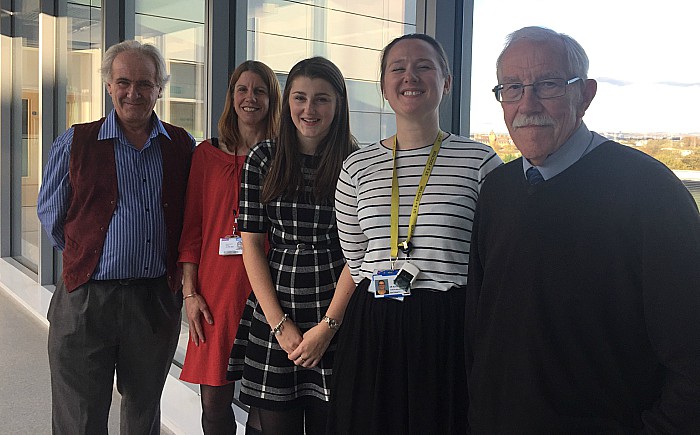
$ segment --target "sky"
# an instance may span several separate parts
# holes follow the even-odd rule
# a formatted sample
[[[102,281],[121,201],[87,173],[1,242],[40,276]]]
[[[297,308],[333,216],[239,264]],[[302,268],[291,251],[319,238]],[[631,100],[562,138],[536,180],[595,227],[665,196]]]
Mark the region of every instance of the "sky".
[[[474,21],[472,92],[470,129],[473,133],[490,132],[507,132],[500,106],[490,91],[497,82],[495,64],[508,33],[525,26],[535,25],[547,27],[575,38],[586,51],[590,60],[589,77],[598,81],[598,91],[583,120],[591,130],[602,132],[663,132],[684,134],[700,132],[700,2],[684,0],[588,0],[584,2],[565,0],[475,0]]]

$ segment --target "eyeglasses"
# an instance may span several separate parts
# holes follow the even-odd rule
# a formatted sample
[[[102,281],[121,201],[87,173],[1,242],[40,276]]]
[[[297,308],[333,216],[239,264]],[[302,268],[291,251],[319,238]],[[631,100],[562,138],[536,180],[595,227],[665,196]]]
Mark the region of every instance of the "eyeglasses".
[[[123,79],[117,79],[115,83],[118,88],[122,90],[128,90],[133,84],[136,90],[140,93],[147,93],[155,89],[158,86],[148,81],[139,81],[133,82],[129,80]]]
[[[565,95],[567,85],[583,80],[579,77],[575,77],[568,80],[565,79],[553,78],[537,81],[531,84],[513,83],[509,83],[499,84],[492,89],[498,102],[512,102],[519,101],[522,97],[526,87],[532,87],[536,96],[540,99],[547,99],[559,97]]]

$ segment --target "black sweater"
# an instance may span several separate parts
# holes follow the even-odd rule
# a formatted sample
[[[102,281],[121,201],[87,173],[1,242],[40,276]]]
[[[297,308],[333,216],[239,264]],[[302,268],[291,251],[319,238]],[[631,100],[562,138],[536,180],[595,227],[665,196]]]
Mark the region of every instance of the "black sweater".
[[[533,187],[525,182],[520,158],[493,171],[484,183],[475,215],[469,273],[466,317],[467,367],[469,375],[469,419],[473,433],[634,433],[643,429],[665,433],[700,433],[700,214],[689,192],[668,168],[646,155],[613,142],[606,142],[556,177]]]

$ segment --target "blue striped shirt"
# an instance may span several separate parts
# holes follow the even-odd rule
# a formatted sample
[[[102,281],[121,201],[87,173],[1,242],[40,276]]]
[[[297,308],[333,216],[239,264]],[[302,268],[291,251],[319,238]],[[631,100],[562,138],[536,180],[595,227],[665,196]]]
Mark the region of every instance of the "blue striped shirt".
[[[160,142],[157,137],[161,134],[170,138],[157,116],[153,113],[151,134],[141,151],[130,143],[117,123],[116,115],[113,110],[106,118],[98,134],[98,140],[113,139],[119,192],[115,211],[107,231],[103,252],[92,276],[96,280],[131,278],[154,278],[166,274],[166,230],[161,198],[163,174]],[[50,151],[49,159],[44,171],[44,178],[39,194],[37,211],[40,221],[58,250],[63,250],[65,244],[63,227],[72,194],[69,175],[70,150],[75,129],[71,128],[56,139]],[[193,149],[196,142],[191,137]]]

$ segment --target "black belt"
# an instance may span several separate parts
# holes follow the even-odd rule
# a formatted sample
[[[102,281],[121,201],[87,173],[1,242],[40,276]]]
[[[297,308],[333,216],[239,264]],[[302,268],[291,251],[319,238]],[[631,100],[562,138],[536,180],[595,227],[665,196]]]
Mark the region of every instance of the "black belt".
[[[97,280],[95,281],[107,282],[111,282],[116,283],[122,286],[130,286],[147,285],[151,285],[159,281],[163,280],[166,276],[162,276],[157,278],[127,278],[108,280]]]
[[[337,251],[341,250],[340,244],[325,244],[317,245],[305,243],[299,243],[297,244],[277,244],[273,245],[273,249],[282,250],[309,251]]]

